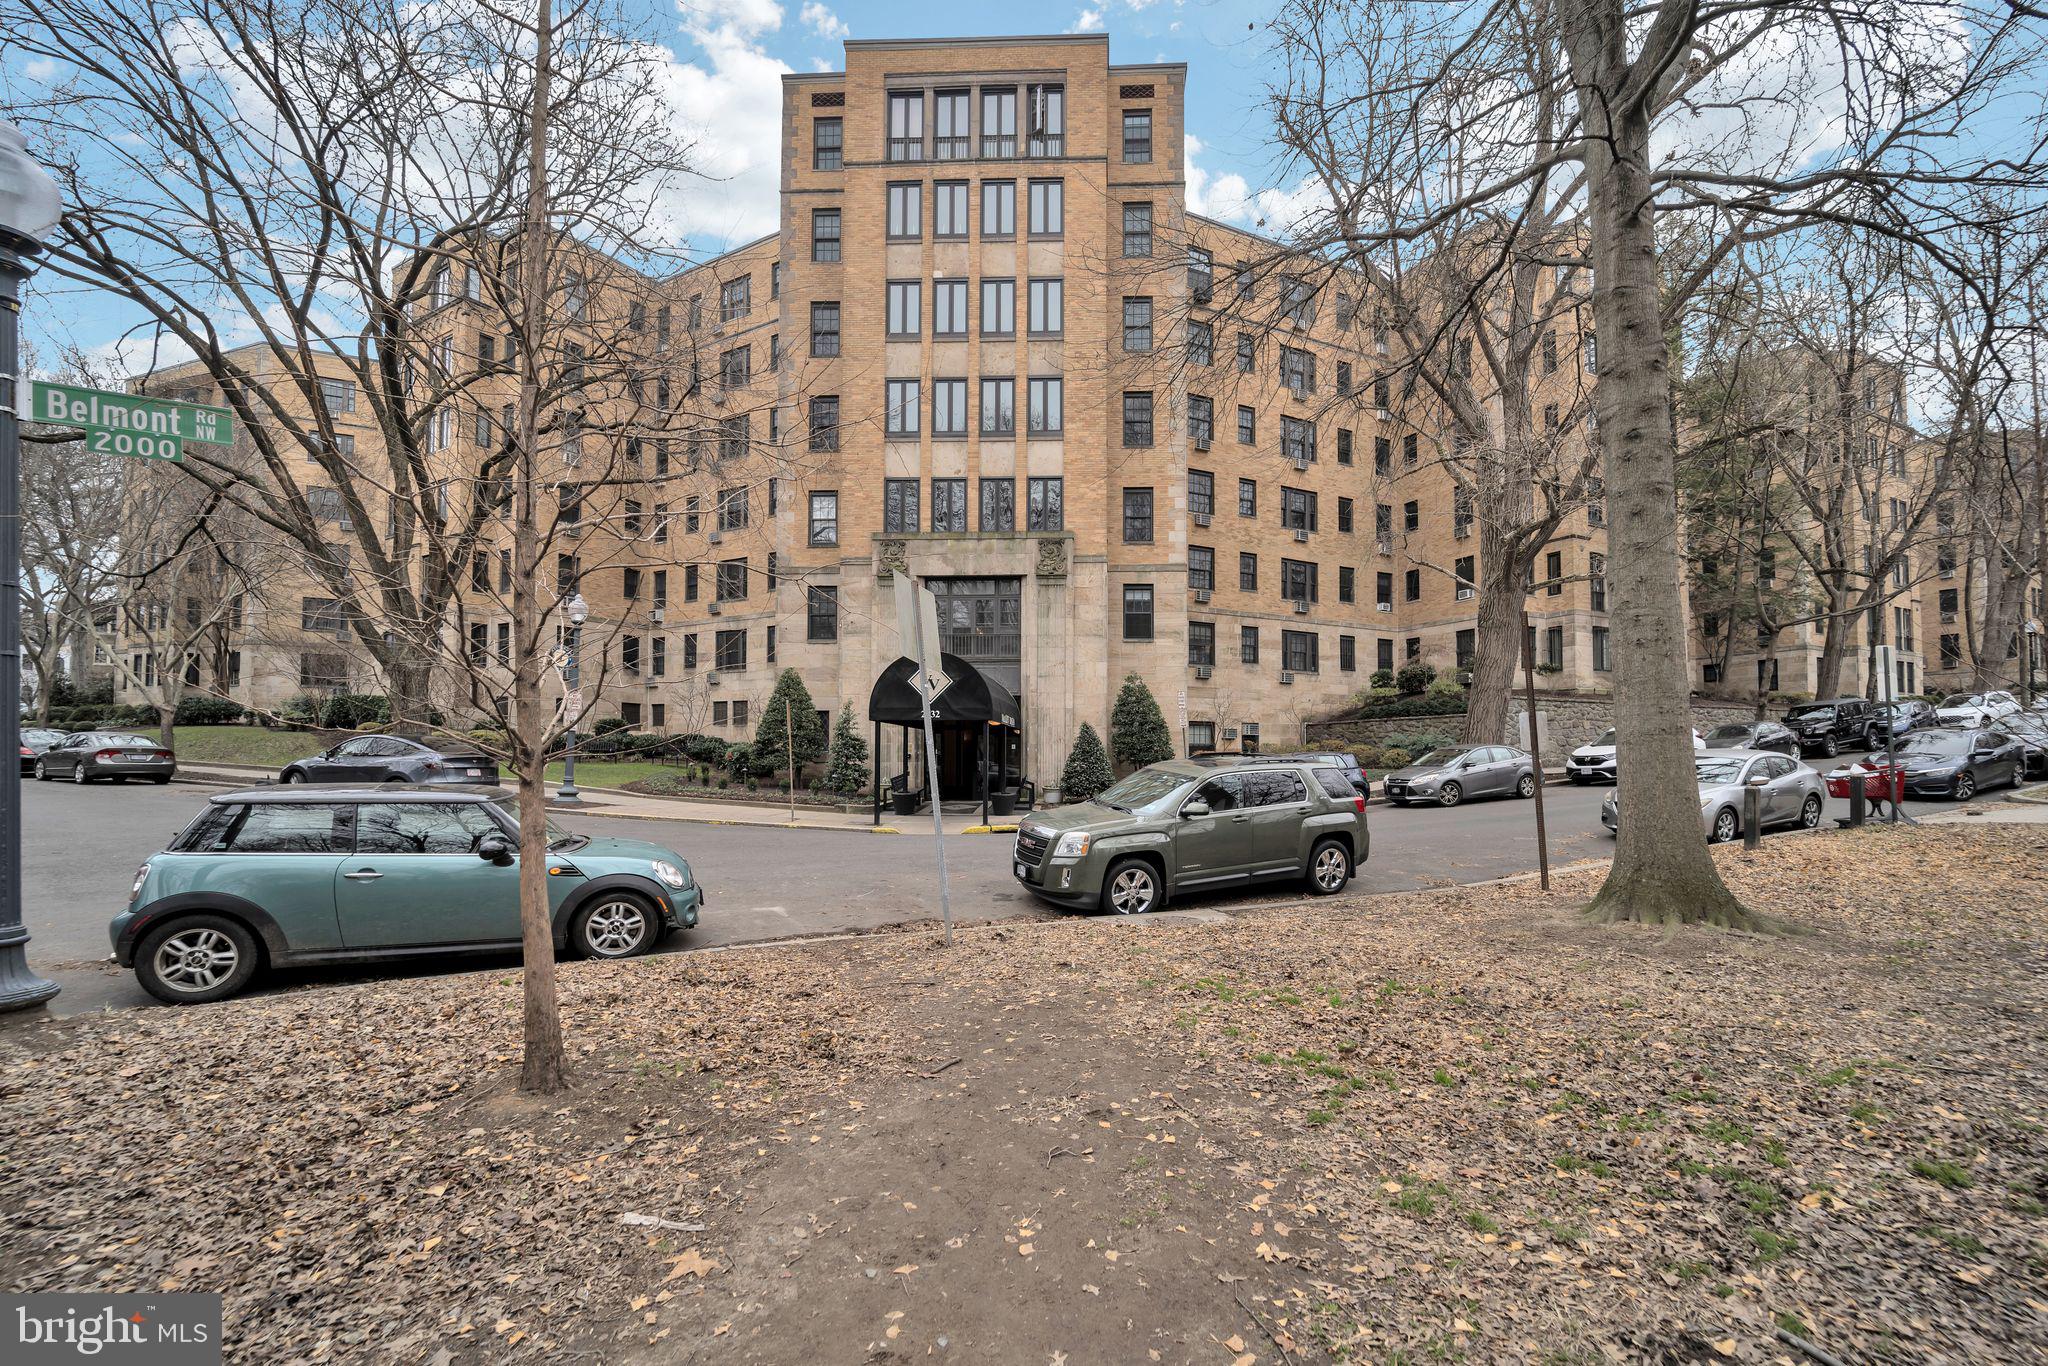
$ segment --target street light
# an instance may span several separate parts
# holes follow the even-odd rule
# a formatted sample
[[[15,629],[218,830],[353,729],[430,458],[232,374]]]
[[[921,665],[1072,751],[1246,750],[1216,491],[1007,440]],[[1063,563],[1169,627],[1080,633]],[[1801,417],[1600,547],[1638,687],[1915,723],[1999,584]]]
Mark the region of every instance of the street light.
[[[27,153],[25,137],[12,124],[0,123],[0,754],[19,754],[21,642],[19,612],[20,449],[17,411],[20,295],[44,240],[62,215],[58,186]],[[29,938],[23,923],[21,888],[21,789],[18,777],[0,783],[0,1011],[18,1010],[45,1002],[58,994],[59,987],[29,970],[24,950]]]
[[[2034,682],[2036,641],[2040,628],[2032,618],[2024,622],[2024,641],[2022,678],[2023,682],[2023,700],[2028,707],[2032,708],[2036,690]]]
[[[565,718],[581,711],[579,666],[580,631],[589,614],[588,604],[577,591],[563,606],[569,624],[564,665],[565,698],[564,705]],[[582,801],[574,779],[576,732],[572,721],[565,735],[564,779],[554,799],[559,803],[578,804]]]

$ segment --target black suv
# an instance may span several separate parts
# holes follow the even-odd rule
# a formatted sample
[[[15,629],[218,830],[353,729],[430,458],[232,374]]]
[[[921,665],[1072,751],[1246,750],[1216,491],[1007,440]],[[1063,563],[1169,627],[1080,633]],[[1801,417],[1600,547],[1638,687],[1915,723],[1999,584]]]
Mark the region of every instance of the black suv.
[[[1785,722],[1797,738],[1802,752],[1818,751],[1829,757],[1835,756],[1844,747],[1867,748],[1873,716],[1870,704],[1865,699],[1844,697],[1816,701],[1793,707],[1786,715]]]
[[[1293,762],[1308,763],[1323,767],[1334,767],[1342,770],[1346,779],[1358,794],[1370,798],[1370,781],[1355,756],[1341,752],[1316,752],[1265,756],[1277,762]]]

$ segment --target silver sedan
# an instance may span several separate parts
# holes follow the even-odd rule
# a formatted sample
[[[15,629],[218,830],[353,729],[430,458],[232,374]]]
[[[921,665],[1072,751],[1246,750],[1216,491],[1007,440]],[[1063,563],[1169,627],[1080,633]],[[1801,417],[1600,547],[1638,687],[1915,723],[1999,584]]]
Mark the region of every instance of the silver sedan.
[[[1741,835],[1745,790],[1754,784],[1761,789],[1761,825],[1766,828],[1785,824],[1811,830],[1820,826],[1825,807],[1825,781],[1819,773],[1783,754],[1750,750],[1717,750],[1695,754],[1695,766],[1703,831],[1710,842],[1727,842]],[[1601,821],[1611,832],[1618,829],[1619,816],[1617,794],[1610,794],[1602,806]]]

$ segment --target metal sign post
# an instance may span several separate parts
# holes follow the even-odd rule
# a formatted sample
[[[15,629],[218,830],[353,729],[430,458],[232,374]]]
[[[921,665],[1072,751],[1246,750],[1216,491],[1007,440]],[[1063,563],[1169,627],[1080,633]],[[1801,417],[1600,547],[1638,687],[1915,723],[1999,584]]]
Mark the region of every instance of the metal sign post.
[[[909,574],[900,571],[894,575],[899,627],[908,655],[918,667],[917,685],[922,700],[921,713],[925,744],[927,789],[932,808],[937,867],[945,944],[952,945],[949,889],[932,708],[933,701],[952,684],[939,665],[939,641],[934,594],[914,584]]]
[[[1535,781],[1534,808],[1539,854],[1540,887],[1546,892],[1550,890],[1550,882],[1544,797],[1545,775],[1541,749],[1541,734],[1535,702],[1534,679],[1534,644],[1526,607],[1521,614],[1524,660],[1524,696],[1530,750]]]

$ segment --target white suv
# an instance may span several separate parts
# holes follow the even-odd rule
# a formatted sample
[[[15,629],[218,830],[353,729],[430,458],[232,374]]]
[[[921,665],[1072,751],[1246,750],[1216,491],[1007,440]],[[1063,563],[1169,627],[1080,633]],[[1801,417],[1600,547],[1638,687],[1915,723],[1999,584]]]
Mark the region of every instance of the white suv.
[[[2022,707],[2009,691],[1988,691],[1983,693],[1955,694],[1944,699],[1936,709],[1936,722],[1947,727],[1981,728],[2000,718],[2021,713]]]

